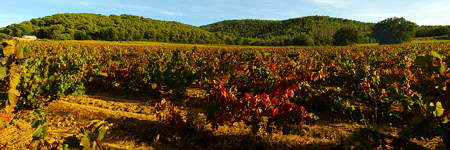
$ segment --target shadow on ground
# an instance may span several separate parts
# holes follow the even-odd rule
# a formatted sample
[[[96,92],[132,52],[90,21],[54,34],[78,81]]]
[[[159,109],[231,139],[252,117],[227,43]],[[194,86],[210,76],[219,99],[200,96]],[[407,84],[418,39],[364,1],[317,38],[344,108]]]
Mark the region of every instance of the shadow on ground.
[[[113,140],[126,139],[136,141],[140,143],[144,143],[157,149],[238,149],[249,150],[256,149],[260,150],[269,149],[334,149],[339,148],[336,143],[317,143],[313,142],[309,143],[294,143],[288,140],[285,141],[281,140],[277,140],[273,141],[269,138],[258,135],[247,134],[225,135],[214,135],[213,131],[197,130],[193,128],[185,127],[182,129],[165,124],[158,121],[149,121],[132,118],[124,118],[122,119],[107,119],[107,121],[113,123],[114,125],[110,130],[110,136],[105,140]]]

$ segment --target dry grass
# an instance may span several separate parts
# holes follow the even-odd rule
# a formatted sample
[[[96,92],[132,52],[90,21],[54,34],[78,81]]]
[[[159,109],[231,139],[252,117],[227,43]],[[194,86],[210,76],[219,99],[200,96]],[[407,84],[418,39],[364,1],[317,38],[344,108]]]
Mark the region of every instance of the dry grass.
[[[342,148],[341,145],[356,133],[360,133],[366,126],[351,122],[334,121],[332,118],[324,116],[314,125],[304,125],[288,135],[278,134],[281,132],[267,133],[263,128],[256,134],[251,133],[251,126],[248,126],[241,122],[236,123],[232,126],[221,126],[217,129],[211,129],[211,125],[206,122],[205,116],[201,114],[202,110],[191,109],[196,118],[191,122],[192,128],[186,128],[187,131],[181,131],[176,127],[170,126],[156,118],[156,113],[153,105],[161,99],[131,95],[126,95],[118,96],[118,93],[98,93],[94,95],[86,95],[82,97],[75,97],[71,96],[52,103],[45,107],[49,128],[50,135],[57,141],[63,141],[65,137],[77,136],[81,127],[86,126],[91,120],[107,120],[110,124],[110,128],[106,136],[101,145],[105,149],[331,149]],[[192,116],[185,110],[189,109],[184,103],[190,99],[200,98],[205,96],[204,91],[196,89],[188,89],[187,97],[165,97],[169,100],[175,101],[183,111],[183,117]],[[431,140],[414,140],[413,138],[412,142],[422,145],[432,149],[443,142],[439,139]],[[396,135],[401,129],[387,125],[388,126],[380,126],[380,133],[385,134]],[[11,133],[18,132],[18,128],[11,127]]]
[[[251,149],[257,148],[272,149],[294,149],[298,148],[307,149],[328,149],[338,146],[342,139],[349,136],[355,131],[363,127],[363,125],[343,123],[320,122],[316,125],[305,125],[294,135],[283,135],[276,133],[270,134],[262,130],[256,135],[251,134],[251,126],[248,126],[241,122],[236,123],[232,126],[222,126],[215,130],[211,129],[204,119],[200,119],[195,123],[200,126],[197,131],[190,131],[185,134],[174,133],[173,128],[164,124],[156,119],[153,107],[154,100],[137,99],[137,100],[112,97],[108,97],[103,94],[103,96],[88,95],[81,97],[69,97],[53,103],[49,104],[46,109],[50,132],[53,138],[60,140],[77,134],[82,126],[86,125],[92,120],[107,120],[111,126],[108,134],[103,143],[103,146],[115,149],[178,149],[182,148],[195,149],[201,148],[210,149],[234,149],[240,147]]]
[[[0,131],[0,149],[12,150],[17,149],[15,150],[24,149],[28,149],[28,147],[31,143],[34,130],[29,122],[26,121],[14,120],[11,125],[10,125],[6,128]]]

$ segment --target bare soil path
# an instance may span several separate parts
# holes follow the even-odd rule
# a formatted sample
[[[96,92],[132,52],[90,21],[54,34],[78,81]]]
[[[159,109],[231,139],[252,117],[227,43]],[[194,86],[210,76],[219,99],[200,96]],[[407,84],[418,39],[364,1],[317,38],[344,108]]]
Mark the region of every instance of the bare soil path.
[[[172,129],[159,121],[156,117],[153,105],[161,100],[136,96],[117,96],[117,94],[99,93],[92,95],[87,95],[80,97],[71,96],[51,103],[45,108],[49,125],[49,131],[52,137],[58,140],[77,135],[82,127],[87,125],[91,120],[107,120],[110,124],[110,128],[107,135],[102,143],[102,148],[107,149],[178,149],[182,148],[193,149],[213,149],[217,148],[224,149],[252,149],[256,148],[269,149],[294,149],[299,148],[318,149],[330,149],[334,148],[353,132],[363,127],[363,125],[343,123],[319,122],[315,125],[304,126],[299,135],[285,135],[261,133],[257,136],[251,135],[250,128],[242,123],[238,123],[233,126],[224,126],[215,131],[208,129],[205,131],[200,131],[195,135],[178,135],[171,133]],[[193,98],[198,98],[199,94],[187,93],[192,96],[179,99],[177,101],[183,101]]]

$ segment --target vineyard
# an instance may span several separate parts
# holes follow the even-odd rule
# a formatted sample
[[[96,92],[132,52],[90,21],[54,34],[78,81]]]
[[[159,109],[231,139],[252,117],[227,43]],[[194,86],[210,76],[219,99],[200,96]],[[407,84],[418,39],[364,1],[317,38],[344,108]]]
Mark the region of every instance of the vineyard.
[[[326,47],[245,47],[145,45],[46,41],[6,41],[1,44],[0,65],[1,92],[0,130],[3,138],[8,134],[18,134],[23,147],[33,149],[62,148],[115,148],[107,143],[131,141],[142,148],[169,149],[297,149],[301,148],[322,149],[438,149],[450,146],[450,43],[436,43],[389,45]],[[10,137],[6,142],[0,138],[0,148],[13,149],[15,137]],[[59,128],[73,129],[63,134],[57,134]]]

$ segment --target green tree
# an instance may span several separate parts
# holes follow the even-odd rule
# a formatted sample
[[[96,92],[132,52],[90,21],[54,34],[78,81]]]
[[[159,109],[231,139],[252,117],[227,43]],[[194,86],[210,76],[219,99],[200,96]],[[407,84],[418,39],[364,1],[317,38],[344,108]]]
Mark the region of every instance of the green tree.
[[[450,26],[446,25],[447,26],[443,26],[439,25],[440,26],[419,26],[417,29],[416,33],[416,37],[426,37],[441,36],[445,35],[450,34]]]
[[[64,26],[60,24],[55,24],[57,25],[52,25],[48,27],[43,28],[38,35],[40,38],[44,38],[55,39],[62,40],[67,36],[65,35],[60,35],[65,33],[65,28]]]
[[[358,30],[355,28],[345,27],[340,29],[333,35],[334,40],[333,44],[339,46],[353,45],[361,42],[361,39],[362,37]]]
[[[231,37],[227,36],[224,37],[225,41],[225,44],[228,45],[233,45],[234,43],[233,39]]]
[[[305,33],[300,33],[299,35],[295,36],[293,40],[292,41],[291,45],[296,45],[309,46],[313,46],[315,42],[312,36],[309,35]]]
[[[392,17],[394,18],[389,18],[377,23],[374,27],[373,30],[373,35],[376,40],[381,44],[397,44],[402,43],[411,42],[415,35],[417,24],[415,23],[402,18]]]
[[[74,39],[79,40],[89,40],[93,39],[85,32],[87,31],[81,30],[76,30],[74,33]]]
[[[445,26],[441,26],[443,27],[439,27],[433,30],[432,32],[434,35],[435,36],[439,36],[446,35],[450,33],[450,28]]]
[[[0,29],[0,33],[7,34],[13,36],[20,37],[23,35],[35,35],[41,38],[64,40],[68,39],[87,40],[103,40],[120,41],[143,40],[164,42],[199,43],[205,41],[220,41],[211,32],[205,31],[197,27],[176,22],[171,22],[155,20],[131,15],[114,15],[108,16],[93,14],[86,14],[82,13],[78,14],[68,13],[66,14],[57,14],[40,18],[33,19],[30,21],[26,21],[19,24],[13,24]],[[233,39],[236,37],[230,37]]]
[[[0,33],[0,40],[3,39],[12,39],[13,37],[3,33]]]

